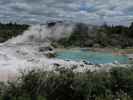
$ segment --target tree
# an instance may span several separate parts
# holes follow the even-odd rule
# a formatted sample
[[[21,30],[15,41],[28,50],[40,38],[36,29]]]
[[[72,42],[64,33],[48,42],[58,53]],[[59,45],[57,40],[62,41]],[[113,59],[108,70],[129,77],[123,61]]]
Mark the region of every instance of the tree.
[[[82,23],[78,23],[78,25],[77,23],[69,39],[70,44],[73,44],[77,46],[84,46],[85,41],[87,40],[89,36],[88,33],[88,25]]]
[[[128,35],[129,36],[133,37],[133,22],[132,22],[129,28]]]

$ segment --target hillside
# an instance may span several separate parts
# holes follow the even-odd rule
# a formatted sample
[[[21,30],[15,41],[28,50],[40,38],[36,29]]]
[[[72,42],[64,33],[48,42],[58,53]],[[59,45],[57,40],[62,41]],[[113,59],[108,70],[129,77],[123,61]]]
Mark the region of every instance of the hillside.
[[[77,23],[74,28],[72,33],[70,37],[65,39],[60,40],[59,43],[66,46],[71,46],[88,47],[114,47],[121,48],[132,47],[133,45],[133,40],[132,42],[133,36],[133,25],[132,23],[129,27],[123,26],[109,26],[105,24],[106,25],[98,26],[93,26],[81,23]]]

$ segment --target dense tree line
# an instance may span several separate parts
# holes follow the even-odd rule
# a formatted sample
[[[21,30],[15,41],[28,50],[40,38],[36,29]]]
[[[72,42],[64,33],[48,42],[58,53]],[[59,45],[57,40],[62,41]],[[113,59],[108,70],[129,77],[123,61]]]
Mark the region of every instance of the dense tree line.
[[[129,27],[120,25],[114,26],[110,26],[106,24],[105,24],[101,26],[94,26],[81,23],[78,23],[73,30],[73,31],[70,37],[68,38],[70,39],[64,39],[60,40],[60,43],[66,46],[72,46],[89,47],[113,47],[124,48],[133,46],[133,22]]]
[[[23,33],[29,26],[30,25],[23,24],[9,23],[6,24],[0,23],[0,42],[4,42],[9,39]]]

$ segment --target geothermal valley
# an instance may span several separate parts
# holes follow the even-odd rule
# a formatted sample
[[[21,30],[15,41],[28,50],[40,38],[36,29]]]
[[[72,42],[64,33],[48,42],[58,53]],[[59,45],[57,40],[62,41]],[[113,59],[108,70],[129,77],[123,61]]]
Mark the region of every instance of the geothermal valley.
[[[57,51],[58,51],[62,48],[56,48],[52,46],[52,41],[56,41],[62,38],[68,37],[72,34],[67,34],[71,32],[74,26],[75,25],[73,25],[58,23],[57,24],[53,26],[41,25],[36,25],[32,26],[21,35],[12,38],[5,42],[0,44],[0,79],[1,81],[5,81],[15,79],[16,76],[18,76],[20,71],[25,70],[30,70],[34,68],[37,69],[37,68],[41,68],[46,71],[49,71],[54,70],[58,67],[62,68],[60,67],[74,68],[75,72],[83,72],[87,70],[94,71],[103,70],[107,71],[111,68],[119,65],[124,66],[128,64],[121,64],[117,61],[111,62],[113,63],[99,64],[93,64],[82,60],[80,61],[75,61],[67,59],[65,60],[56,58],[55,56]],[[107,66],[108,64],[108,68]]]

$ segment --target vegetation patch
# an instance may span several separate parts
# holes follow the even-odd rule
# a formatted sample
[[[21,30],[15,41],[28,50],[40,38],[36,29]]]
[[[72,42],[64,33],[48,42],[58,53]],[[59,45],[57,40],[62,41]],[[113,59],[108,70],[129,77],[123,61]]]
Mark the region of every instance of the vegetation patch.
[[[28,72],[22,72],[20,77],[15,81],[9,82],[5,84],[3,83],[0,84],[0,92],[1,100],[68,100],[69,97],[69,100],[119,100],[132,100],[133,98],[133,69],[132,67],[128,68],[124,68],[118,67],[119,68],[114,68],[112,69],[108,72],[93,72],[87,71],[83,73],[76,73],[72,71],[74,70],[62,68],[60,70],[56,71],[47,72],[40,69],[41,70],[32,70],[27,73]]]
[[[57,42],[65,47],[73,46],[82,47],[93,47],[98,48],[96,47],[100,48],[107,47],[123,48],[132,47],[133,45],[133,40],[132,42],[133,36],[133,22],[129,27],[118,25],[120,26],[110,26],[105,24],[101,26],[94,26],[81,23],[77,23],[74,28],[72,33],[70,37],[66,39],[62,39]]]
[[[4,42],[11,38],[21,34],[26,30],[28,29],[29,25],[23,24],[10,23],[4,24],[0,23],[0,42]]]

